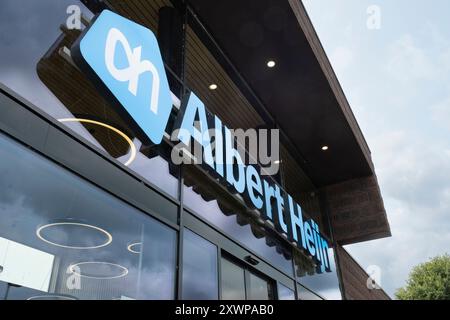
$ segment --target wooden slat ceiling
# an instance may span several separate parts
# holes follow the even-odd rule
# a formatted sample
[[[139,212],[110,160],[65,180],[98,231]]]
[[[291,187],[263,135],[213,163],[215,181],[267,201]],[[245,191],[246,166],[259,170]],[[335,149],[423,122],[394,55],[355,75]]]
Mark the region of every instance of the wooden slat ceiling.
[[[332,90],[340,85],[335,78],[325,76],[332,73],[331,65],[323,70],[322,63],[328,61],[323,50],[312,51],[310,38],[314,38],[315,47],[320,47],[320,43],[312,30],[307,32],[301,26],[290,4],[295,2],[306,25],[312,29],[306,13],[301,10],[301,1],[297,0],[233,0],[221,1],[199,0],[187,0],[203,27],[198,27],[202,39],[207,36],[204,27],[221,49],[212,51],[219,56],[221,51],[227,53],[227,59],[240,74],[235,78],[243,79],[252,90],[251,94],[245,91],[246,96],[256,95],[261,104],[257,106],[260,113],[271,115],[293,145],[290,151],[299,150],[303,159],[302,166],[316,186],[320,187],[359,177],[370,176],[373,172],[369,154],[356,121],[348,121],[352,117],[350,108],[341,106],[348,104],[341,90]],[[266,65],[268,59],[276,60],[276,67],[268,71]],[[329,145],[330,151],[325,153],[320,148],[324,145]]]
[[[265,123],[244,97],[219,64],[203,44],[190,27],[187,27],[187,33],[186,56],[186,81],[189,88],[193,91],[204,101],[206,106],[212,113],[217,115],[229,128],[240,128],[244,129],[255,128]],[[217,84],[218,88],[212,91],[208,88],[210,84]]]

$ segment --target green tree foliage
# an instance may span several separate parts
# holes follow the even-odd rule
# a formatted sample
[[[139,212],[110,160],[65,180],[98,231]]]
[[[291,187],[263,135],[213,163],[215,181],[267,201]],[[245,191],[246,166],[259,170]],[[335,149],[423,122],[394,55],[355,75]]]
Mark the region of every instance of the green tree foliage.
[[[399,289],[396,293],[397,299],[404,300],[450,300],[450,256],[447,254],[440,256],[438,256],[425,263],[420,264],[413,268],[405,287]]]

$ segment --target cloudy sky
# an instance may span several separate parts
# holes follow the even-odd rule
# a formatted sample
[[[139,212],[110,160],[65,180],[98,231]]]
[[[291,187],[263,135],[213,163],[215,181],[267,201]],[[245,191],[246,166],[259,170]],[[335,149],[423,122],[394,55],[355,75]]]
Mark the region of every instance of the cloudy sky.
[[[358,121],[371,149],[393,236],[388,238],[345,247],[362,266],[377,265],[381,267],[381,285],[392,297],[396,289],[404,285],[410,270],[413,266],[430,258],[450,251],[450,23],[448,17],[450,2],[446,0],[425,1],[421,0],[303,0],[305,6],[333,66]],[[372,16],[366,12],[374,4],[380,11],[380,29],[367,28],[367,20]]]

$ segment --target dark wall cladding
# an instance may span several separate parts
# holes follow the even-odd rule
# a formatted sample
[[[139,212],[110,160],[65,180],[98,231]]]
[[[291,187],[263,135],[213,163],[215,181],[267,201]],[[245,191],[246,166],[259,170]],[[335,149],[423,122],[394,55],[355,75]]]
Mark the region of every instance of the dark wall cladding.
[[[369,279],[367,274],[363,268],[356,262],[344,248],[338,245],[336,250],[341,266],[342,280],[345,299],[354,300],[387,300],[391,299],[382,288],[376,289],[376,286],[372,284],[368,285]]]
[[[4,254],[2,279],[28,289],[11,291],[6,299],[33,299],[51,295],[59,299],[120,299],[124,297],[135,299],[175,299],[177,237],[176,231],[149,217],[40,156],[0,134],[0,186],[2,190],[0,197],[0,246]]]
[[[350,180],[324,188],[326,195],[326,199],[334,234],[335,241],[342,245],[367,240],[375,239],[381,237],[391,236],[389,224],[386,217],[386,213],[376,176],[372,176]],[[384,216],[384,220],[379,218]]]
[[[3,0],[0,15],[0,82],[66,127],[68,135],[42,120],[40,125],[25,108],[13,105],[9,98],[1,95],[2,113],[1,128],[18,138],[42,147],[39,151],[86,177],[97,174],[100,187],[117,184],[132,177],[128,192],[119,192],[137,207],[175,224],[178,218],[179,190],[184,189],[186,207],[237,242],[241,244],[294,280],[292,249],[264,229],[256,217],[249,216],[246,209],[238,206],[222,191],[213,189],[211,181],[203,181],[198,174],[184,172],[185,185],[181,186],[179,167],[169,165],[167,144],[160,148],[143,145],[141,140],[117,113],[114,108],[73,64],[68,53],[71,46],[80,34],[81,30],[68,30],[65,25],[68,5],[78,5],[88,20],[94,16],[79,0],[43,0],[39,1],[19,0]],[[20,147],[15,145],[8,139],[0,138],[0,153],[6,153],[5,158],[20,154],[30,159],[29,165],[12,158],[10,164],[0,160],[0,169],[7,173],[2,181],[16,187],[16,195],[4,193],[5,202],[0,209],[0,216],[5,222],[0,229],[0,239],[34,247],[36,227],[58,217],[83,221],[82,224],[104,225],[101,229],[114,230],[114,239],[121,239],[121,248],[106,247],[99,255],[110,262],[103,267],[105,272],[123,271],[123,263],[130,274],[142,266],[136,265],[132,251],[127,246],[138,243],[160,242],[167,255],[163,257],[161,251],[149,249],[147,257],[141,263],[149,268],[148,278],[158,273],[167,283],[162,285],[159,297],[146,287],[130,287],[131,292],[122,292],[119,287],[125,283],[119,277],[110,284],[100,281],[81,285],[84,291],[74,298],[118,298],[123,297],[174,298],[172,271],[175,231],[81,180]],[[196,92],[210,110],[219,116],[231,128],[255,128],[265,123],[193,30],[188,26],[186,37],[186,86]],[[317,190],[285,147],[281,146],[283,186],[302,206],[308,216],[316,220],[324,233],[328,233]],[[109,0],[110,8],[158,33],[159,8],[171,5],[169,0],[142,1],[138,0],[127,1]],[[299,282],[327,298],[338,297],[325,291],[336,289],[335,274],[305,276],[312,264],[303,257],[300,265],[298,257],[294,259]],[[85,262],[95,258],[91,255],[73,255],[43,241],[34,248],[58,257],[59,273],[67,269],[69,260]],[[64,297],[73,296],[62,284],[66,279],[61,276],[51,285]],[[29,207],[16,217],[3,208],[12,204]],[[25,298],[37,294],[33,291],[10,289],[11,297]],[[11,176],[11,164],[22,165],[22,175]],[[61,195],[54,203],[45,199],[44,192]],[[112,256],[122,256],[113,250],[123,250],[127,261],[113,261]],[[67,185],[73,180],[71,188],[51,175],[63,175]],[[213,93],[207,87],[212,83],[217,83],[220,89]],[[80,158],[66,155],[86,155],[89,163],[81,163]],[[34,175],[31,165],[46,168]],[[150,262],[159,260],[165,263],[158,268]],[[130,211],[130,224],[121,218]],[[138,239],[125,239],[129,234],[142,236]],[[69,135],[81,138],[82,143],[76,143]],[[95,268],[85,271],[95,278]],[[12,124],[22,121],[20,128],[13,128]],[[88,151],[84,144],[103,155]],[[37,190],[35,195],[31,189],[32,181]],[[22,235],[22,228],[26,228],[27,235]],[[39,204],[39,208],[32,206],[33,201]],[[91,196],[85,194],[86,190],[91,190]],[[30,176],[28,188],[25,181]],[[54,180],[53,186],[47,183]]]

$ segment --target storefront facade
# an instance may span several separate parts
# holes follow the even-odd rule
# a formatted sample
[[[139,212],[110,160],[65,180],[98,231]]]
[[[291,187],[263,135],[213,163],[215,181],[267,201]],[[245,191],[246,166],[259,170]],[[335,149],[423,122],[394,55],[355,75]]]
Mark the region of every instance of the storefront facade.
[[[2,48],[0,70],[1,94],[0,141],[2,197],[0,201],[0,290],[6,299],[351,299],[389,298],[382,290],[368,288],[366,273],[346,252],[342,245],[388,236],[390,232],[368,148],[323,53],[300,2],[261,1],[240,6],[238,1],[228,1],[214,8],[206,1],[52,1],[22,5],[15,1],[7,1],[2,11]],[[229,128],[280,128],[280,171],[267,179],[287,192],[302,208],[304,220],[315,221],[328,246],[328,270],[319,270],[317,260],[277,230],[275,226],[201,166],[193,165],[175,165],[171,160],[172,143],[166,134],[160,144],[149,141],[120,113],[117,101],[109,99],[76,61],[73,48],[85,28],[92,24],[93,17],[106,9],[144,26],[156,35],[164,63],[173,106],[168,112],[167,134],[174,125],[183,101],[192,91],[202,100],[210,113],[218,117]],[[293,71],[297,67],[305,69],[297,84],[275,69]],[[236,35],[231,27],[227,30],[225,20],[234,24],[258,18],[264,22],[243,24]],[[284,59],[281,55],[297,51],[299,61]],[[275,48],[269,39],[283,36]],[[77,9],[83,14],[77,27]]]

